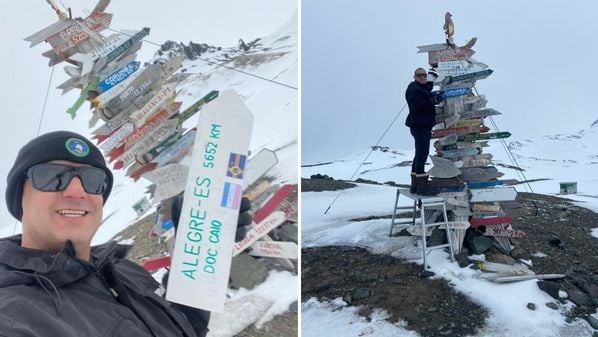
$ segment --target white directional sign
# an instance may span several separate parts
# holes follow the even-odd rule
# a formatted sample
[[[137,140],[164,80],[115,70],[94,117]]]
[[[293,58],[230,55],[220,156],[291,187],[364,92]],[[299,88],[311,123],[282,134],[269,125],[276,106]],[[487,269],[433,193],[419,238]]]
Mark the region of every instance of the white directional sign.
[[[190,166],[172,260],[168,287],[166,298],[171,301],[210,311],[223,312],[230,273],[233,248],[242,194],[244,164],[249,148],[254,118],[252,114],[234,91],[226,91],[203,108],[198,121],[197,133]]]
[[[251,246],[252,250],[248,253],[253,256],[266,257],[280,258],[293,259],[297,259],[298,255],[298,246],[293,242],[267,241],[258,241]]]
[[[503,187],[499,188],[477,189],[471,189],[470,192],[472,196],[470,200],[472,202],[479,202],[502,201],[511,201],[516,199],[517,193],[516,189],[513,187]]]

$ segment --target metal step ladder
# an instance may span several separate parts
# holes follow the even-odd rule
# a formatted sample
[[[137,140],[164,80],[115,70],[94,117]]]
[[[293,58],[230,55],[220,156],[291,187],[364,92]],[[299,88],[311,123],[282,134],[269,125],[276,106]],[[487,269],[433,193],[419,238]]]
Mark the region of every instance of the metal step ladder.
[[[423,258],[423,267],[426,272],[428,268],[427,259],[427,255],[431,250],[440,249],[448,247],[451,261],[454,262],[454,248],[452,242],[452,235],[448,219],[446,205],[446,201],[444,197],[434,196],[426,196],[409,193],[409,189],[401,188],[397,188],[395,203],[390,229],[389,236],[393,236],[393,231],[396,227],[400,230],[419,224],[421,229],[422,252]],[[436,226],[444,226],[448,243],[434,246],[428,246],[426,240],[426,230]],[[443,221],[437,222],[427,223],[425,214],[426,210],[441,210]],[[401,194],[413,201],[413,206],[398,206],[399,198]],[[413,214],[412,218],[397,218],[397,212],[402,210],[412,210]],[[417,210],[418,203],[420,207],[419,218]]]

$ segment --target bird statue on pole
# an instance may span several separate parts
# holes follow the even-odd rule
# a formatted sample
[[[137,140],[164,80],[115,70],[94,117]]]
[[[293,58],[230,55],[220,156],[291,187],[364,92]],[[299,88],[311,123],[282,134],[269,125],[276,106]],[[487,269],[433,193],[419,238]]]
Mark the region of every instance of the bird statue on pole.
[[[445,17],[445,22],[443,28],[445,32],[446,36],[446,43],[452,47],[455,47],[455,45],[452,37],[454,33],[454,25],[452,19],[451,20],[452,15],[450,12],[446,12]]]

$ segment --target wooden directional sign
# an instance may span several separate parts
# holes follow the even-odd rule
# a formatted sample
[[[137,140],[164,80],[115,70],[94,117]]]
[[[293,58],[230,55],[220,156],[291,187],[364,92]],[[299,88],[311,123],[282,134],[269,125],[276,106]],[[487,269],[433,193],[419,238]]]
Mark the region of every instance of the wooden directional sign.
[[[178,194],[184,190],[187,179],[189,168],[180,164],[170,164],[146,173],[141,176],[157,186],[152,199],[152,204],[155,204],[161,201],[174,196]]]
[[[137,162],[143,164],[150,162],[168,148],[178,142],[178,141],[182,136],[182,132],[177,132],[166,139],[155,147],[151,149],[143,155],[136,158]]]
[[[477,159],[471,158],[460,158],[463,162],[463,167],[476,167],[485,166],[490,164],[490,159],[482,158]]]
[[[469,119],[462,119],[457,122],[456,122],[454,127],[459,128],[459,127],[472,126],[478,126],[482,124],[483,124],[481,118],[473,118]]]
[[[462,173],[456,166],[454,162],[448,159],[441,158],[436,156],[430,156],[431,161],[432,159],[433,167],[429,170],[429,174],[435,177],[442,178],[452,178],[457,176]]]
[[[145,123],[162,105],[166,103],[168,99],[173,98],[175,93],[176,83],[170,83],[162,86],[160,90],[152,96],[152,98],[140,109],[134,112],[130,116],[130,121],[137,127],[139,127]]]
[[[476,181],[486,181],[498,178],[498,177],[502,176],[502,173],[499,173],[496,168],[492,167],[491,166],[492,170],[489,170],[490,167],[465,167],[461,169],[462,175],[462,179],[467,182]]]
[[[434,145],[437,150],[441,151],[445,151],[458,149],[477,148],[487,147],[488,146],[488,142],[462,142],[446,145],[442,145],[438,142],[435,142]]]
[[[500,217],[491,217],[477,218],[473,218],[469,219],[469,222],[472,227],[487,226],[492,225],[507,224],[512,222],[512,217],[508,216],[502,216]]]
[[[239,174],[245,168],[231,166],[231,157],[240,158],[248,153],[254,117],[234,91],[226,91],[205,107],[200,115],[197,130],[197,136],[193,151],[178,230],[174,249],[167,294],[167,300],[210,311],[223,312],[228,285],[237,221],[241,199],[243,180]],[[241,161],[233,160],[234,166]]]
[[[193,146],[196,135],[196,130],[192,129],[183,135],[180,140],[171,146],[166,149],[155,158],[151,162],[156,163],[157,167],[161,167],[169,162],[174,158],[184,151],[186,151],[189,147]]]
[[[418,50],[418,53],[428,52],[435,51],[445,50],[451,47],[451,46],[445,43],[439,43],[441,44],[436,44],[420,46],[417,46]]]
[[[104,57],[113,51],[117,49],[123,44],[127,42],[126,36],[119,34],[114,34],[105,39],[105,43],[97,47],[93,50],[87,53],[77,53],[69,57],[69,60],[76,63],[80,65],[81,70],[79,75],[83,76],[91,72],[94,66],[94,63],[102,57]]]
[[[253,256],[277,258],[296,259],[298,258],[298,246],[293,242],[267,241],[258,241],[251,246],[252,250],[248,253]]]
[[[97,87],[98,81],[98,77],[94,76],[88,86],[83,89],[80,95],[80,96],[74,104],[74,105],[67,109],[67,113],[70,114],[72,119],[74,119],[76,115],[76,112],[84,102],[88,99],[88,95],[89,91],[94,89]]]
[[[471,49],[467,47],[457,47],[459,48],[451,49],[440,50],[430,51],[428,54],[429,61],[428,62],[429,64],[434,65],[438,64],[440,62],[454,61],[465,60],[470,57],[476,52]]]
[[[511,136],[511,132],[498,132],[496,133],[471,134],[459,135],[458,138],[457,142],[458,141],[464,142],[465,141],[470,141],[485,140],[496,139],[507,138]]]
[[[461,116],[463,118],[483,118],[496,115],[501,115],[501,113],[491,108],[486,109],[472,110],[471,110],[463,112]]]
[[[249,159],[244,175],[244,189],[248,186],[252,184],[260,177],[278,163],[278,159],[275,152],[268,149],[263,149],[255,155]]]
[[[467,87],[461,87],[459,88],[454,88],[448,89],[443,92],[442,97],[446,98],[462,96],[467,95],[471,90],[471,88]]]
[[[473,96],[468,96],[462,97],[463,105],[464,107],[464,111],[460,114],[463,116],[468,116],[469,112],[470,111],[477,110],[485,107],[487,103],[487,101],[484,95],[477,95]],[[466,118],[468,117],[463,117]]]
[[[452,144],[456,143],[458,139],[458,135],[454,134],[452,134],[442,137],[438,140],[439,144],[444,145]]]
[[[121,127],[109,136],[106,140],[101,143],[100,147],[104,153],[108,153],[115,147],[121,143],[126,136],[132,133],[135,129],[133,123],[127,123]]]
[[[441,152],[441,157],[446,158],[451,158],[467,156],[472,156],[480,153],[480,149],[476,148],[467,148],[463,149],[459,149],[444,151]]]
[[[140,72],[136,72],[122,81],[117,85],[108,90],[92,100],[92,105],[97,108],[101,108],[105,106],[108,102],[116,97],[126,89],[130,86],[137,77],[143,73]]]
[[[460,61],[455,61],[439,62],[436,71],[442,76],[456,76],[465,74],[472,73],[484,70],[488,67],[486,64],[480,62],[476,62],[472,60],[458,60]]]
[[[443,80],[442,84],[449,84],[458,82],[469,81],[473,81],[481,79],[485,79],[493,73],[493,70],[489,69],[486,69],[481,71],[459,75],[453,76],[448,76]]]
[[[101,38],[97,33],[109,27],[112,19],[112,14],[107,13],[97,12],[98,13],[93,13],[81,22],[75,20],[71,20],[71,25],[49,37],[46,40],[52,47],[54,51],[58,54],[62,53],[86,41],[91,37],[95,39]]]
[[[115,166],[119,169],[122,167],[126,167],[135,162],[136,157],[144,154],[150,149],[154,147],[177,131],[178,126],[179,126],[177,122],[172,120],[165,120],[158,125],[152,132],[146,135],[134,144],[119,157],[119,164]],[[117,158],[110,157],[111,161]]]
[[[432,130],[432,139],[439,138],[449,135],[454,134],[458,135],[463,134],[483,132],[487,132],[489,129],[486,127],[477,125],[479,126],[472,126],[458,127],[446,129],[440,129]],[[459,138],[458,139],[460,142]]]
[[[280,225],[286,220],[286,216],[284,212],[280,211],[274,211],[260,222],[256,224],[249,230],[244,239],[240,241],[235,243],[233,249],[233,256],[236,256],[254,244],[258,240],[266,235],[271,231],[276,228]]]
[[[467,184],[469,188],[486,188],[491,187],[504,185],[502,180],[492,180],[490,181],[468,182]]]
[[[503,187],[499,188],[479,189],[475,189],[469,190],[472,196],[470,200],[472,202],[478,202],[501,201],[511,201],[516,199],[517,193],[516,189],[513,187]]]
[[[506,229],[502,228],[502,226],[488,226],[485,231],[483,235],[490,236],[511,237],[515,237],[519,238],[525,236],[526,234],[525,232],[520,230]]]
[[[140,61],[132,61],[121,68],[117,70],[110,74],[98,84],[98,92],[104,92],[110,89],[124,80],[139,69]]]
[[[201,109],[201,107],[214,99],[218,97],[219,91],[213,90],[204,96],[199,100],[187,108],[177,116],[180,124],[181,124]]]
[[[496,203],[472,203],[472,209],[475,211],[481,211],[498,212],[501,208],[500,204]]]
[[[110,117],[115,115],[138,98],[146,94],[154,83],[160,78],[160,67],[156,65],[151,64],[144,69],[136,76],[133,79],[117,96],[107,101],[103,99],[99,99],[104,95],[99,96],[95,101],[97,108],[104,108],[105,112],[103,113]],[[110,93],[113,89],[106,93]],[[126,79],[123,83],[128,81]],[[121,87],[120,85],[116,87]]]

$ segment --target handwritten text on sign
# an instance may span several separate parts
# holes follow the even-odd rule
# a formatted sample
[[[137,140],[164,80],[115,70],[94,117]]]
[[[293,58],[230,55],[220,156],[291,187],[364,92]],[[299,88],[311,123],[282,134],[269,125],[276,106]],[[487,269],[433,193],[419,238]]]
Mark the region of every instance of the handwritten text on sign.
[[[211,311],[219,312],[223,311],[230,272],[232,253],[242,190],[244,165],[250,142],[253,116],[234,91],[226,91],[203,109],[198,122],[197,133],[185,189],[183,202],[171,267],[169,285],[166,298],[171,301]]]

